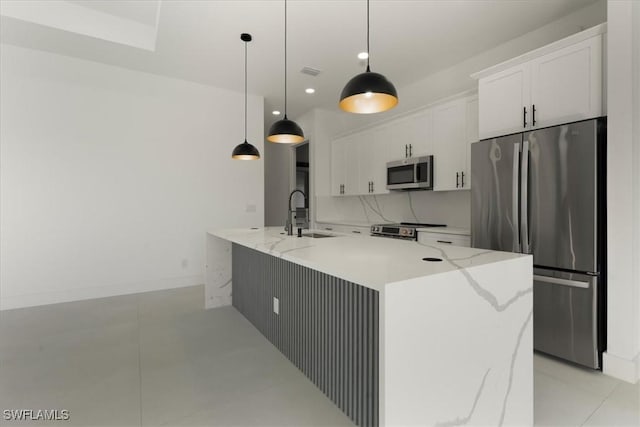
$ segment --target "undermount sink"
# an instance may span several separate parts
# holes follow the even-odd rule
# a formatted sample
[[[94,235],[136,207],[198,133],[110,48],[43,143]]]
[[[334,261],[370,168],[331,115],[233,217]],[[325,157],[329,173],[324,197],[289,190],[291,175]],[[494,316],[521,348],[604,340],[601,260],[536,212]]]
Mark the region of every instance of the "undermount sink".
[[[335,237],[335,235],[321,233],[317,233],[314,232],[310,233],[303,233],[302,235],[303,237],[320,238],[324,238]]]

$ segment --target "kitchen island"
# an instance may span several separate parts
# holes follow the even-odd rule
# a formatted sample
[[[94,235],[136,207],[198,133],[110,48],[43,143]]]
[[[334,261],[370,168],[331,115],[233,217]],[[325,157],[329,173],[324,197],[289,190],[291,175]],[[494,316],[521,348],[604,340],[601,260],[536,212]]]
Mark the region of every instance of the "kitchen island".
[[[207,235],[206,307],[232,304],[339,407],[359,426],[432,425],[436,426],[471,425],[533,425],[532,259],[526,255],[367,236],[335,235],[321,238],[286,236],[280,227],[269,228],[214,230]]]

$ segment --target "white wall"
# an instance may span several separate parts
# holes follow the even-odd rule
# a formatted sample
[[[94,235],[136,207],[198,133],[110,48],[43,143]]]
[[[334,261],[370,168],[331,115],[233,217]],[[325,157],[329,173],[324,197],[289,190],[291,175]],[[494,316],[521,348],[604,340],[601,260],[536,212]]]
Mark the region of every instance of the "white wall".
[[[1,156],[1,246],[0,305],[3,309],[198,284],[203,283],[205,230],[215,227],[258,226],[263,224],[263,161],[237,162],[229,157],[234,146],[243,141],[243,94],[43,52],[1,44],[0,152]],[[249,97],[249,141],[263,151],[263,98]]]
[[[608,155],[607,187],[608,239],[608,301],[607,350],[604,356],[604,373],[632,382],[640,380],[640,87],[640,3],[636,1],[617,0],[608,2],[608,129],[607,133]]]

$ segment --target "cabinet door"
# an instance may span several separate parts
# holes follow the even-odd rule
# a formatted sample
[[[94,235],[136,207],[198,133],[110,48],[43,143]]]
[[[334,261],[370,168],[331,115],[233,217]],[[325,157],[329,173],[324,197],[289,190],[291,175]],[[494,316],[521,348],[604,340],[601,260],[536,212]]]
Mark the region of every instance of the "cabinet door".
[[[432,133],[432,119],[431,110],[427,109],[407,118],[405,123],[406,137],[405,141],[409,146],[409,153],[410,157],[417,157],[433,154]]]
[[[447,245],[467,247],[471,247],[470,236],[468,235],[460,235],[440,233],[424,232],[418,232],[418,241],[425,244],[430,245]]]
[[[525,63],[484,78],[480,79],[478,88],[480,109],[479,116],[479,135],[480,139],[520,132],[529,127],[531,122],[530,101],[530,65]],[[527,112],[525,121],[524,112],[524,107]]]
[[[386,161],[394,161],[408,157],[408,144],[407,140],[408,130],[405,124],[406,118],[389,122],[382,125],[377,128],[382,131],[388,136],[387,145],[387,150],[389,157]]]
[[[531,61],[531,102],[535,109],[535,127],[545,127],[602,116],[602,39],[600,35],[556,51]]]
[[[357,190],[357,194],[370,194],[370,182],[371,182],[374,169],[373,162],[375,150],[374,132],[371,130],[366,130],[359,133],[357,141],[353,141],[357,144],[357,149],[359,165],[358,171]]]
[[[461,185],[463,189],[471,189],[471,144],[478,141],[479,137],[478,120],[479,109],[478,96],[471,96],[466,99],[466,134],[465,161],[464,176],[461,180]]]
[[[332,142],[331,147],[331,196],[338,196],[342,195],[342,189],[345,182],[345,142],[341,139],[337,139]]]
[[[372,145],[370,157],[369,175],[372,183],[371,194],[385,194],[390,192],[386,188],[386,163],[391,160],[389,153],[391,149],[389,142],[393,139],[392,136],[387,128],[376,128],[371,134],[373,144]]]
[[[344,159],[346,167],[345,174],[344,195],[357,195],[362,194],[362,190],[363,186],[360,181],[360,173],[359,169],[360,165],[360,157],[358,139],[357,135],[353,135],[345,138],[345,150]]]
[[[434,155],[434,190],[439,191],[455,190],[460,189],[460,174],[466,166],[466,151],[467,143],[465,122],[466,118],[466,99],[462,98],[432,108]]]

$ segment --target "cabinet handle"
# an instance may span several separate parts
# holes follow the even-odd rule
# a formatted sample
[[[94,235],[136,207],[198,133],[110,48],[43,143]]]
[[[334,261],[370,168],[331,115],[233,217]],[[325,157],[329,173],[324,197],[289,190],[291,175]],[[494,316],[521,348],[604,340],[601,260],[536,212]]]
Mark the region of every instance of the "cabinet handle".
[[[408,146],[409,145],[405,144],[405,158],[408,158]]]
[[[371,191],[373,194],[374,190],[374,183],[372,180],[371,185]]]
[[[532,126],[535,126],[536,124],[536,111],[535,104],[533,104],[532,107]]]
[[[326,227],[323,229],[330,231],[332,231],[334,229],[330,227]]]
[[[412,157],[412,144],[409,144],[409,157]]]
[[[352,233],[357,234],[361,234],[361,232],[356,230],[352,230]]]
[[[461,172],[461,188],[464,188],[464,172]]]
[[[441,243],[452,244],[452,241],[437,240],[438,243]]]
[[[526,118],[527,114],[526,107],[523,107],[523,127],[526,128],[527,124]]]
[[[459,172],[456,172],[456,188],[459,188]]]

